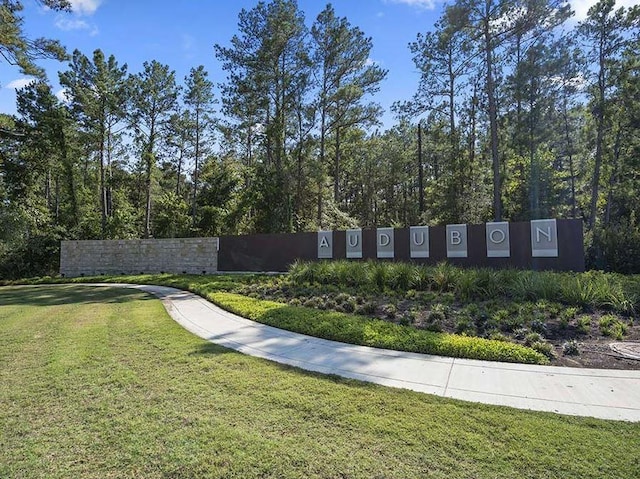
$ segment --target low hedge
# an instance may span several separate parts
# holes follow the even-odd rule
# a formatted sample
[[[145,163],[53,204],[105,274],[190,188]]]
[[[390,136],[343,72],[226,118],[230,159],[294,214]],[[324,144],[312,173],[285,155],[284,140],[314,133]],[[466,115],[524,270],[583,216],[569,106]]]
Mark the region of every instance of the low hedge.
[[[472,359],[534,364],[548,364],[548,358],[533,349],[513,343],[415,329],[381,320],[370,319],[343,313],[326,311],[251,298],[239,294],[224,292],[211,292],[206,294],[206,298],[224,309],[249,319],[275,327],[316,337],[353,344],[404,351]]]

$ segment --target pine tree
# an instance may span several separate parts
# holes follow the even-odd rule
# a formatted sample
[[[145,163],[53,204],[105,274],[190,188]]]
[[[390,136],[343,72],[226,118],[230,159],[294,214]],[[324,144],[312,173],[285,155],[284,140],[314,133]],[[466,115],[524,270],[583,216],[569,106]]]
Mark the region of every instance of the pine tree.
[[[175,72],[168,67],[154,60],[144,63],[142,72],[130,78],[132,91],[131,96],[132,105],[131,114],[131,125],[135,131],[136,140],[140,147],[141,155],[145,178],[145,211],[143,231],[144,238],[149,238],[151,234],[152,194],[152,175],[156,162],[158,136],[169,119],[176,105],[178,90],[175,81]]]

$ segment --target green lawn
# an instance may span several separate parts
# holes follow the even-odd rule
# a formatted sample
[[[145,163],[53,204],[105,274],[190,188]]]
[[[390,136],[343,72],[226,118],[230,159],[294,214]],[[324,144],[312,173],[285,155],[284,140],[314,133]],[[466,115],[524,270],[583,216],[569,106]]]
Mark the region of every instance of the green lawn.
[[[640,478],[640,425],[570,417],[473,404],[310,373],[252,358],[209,344],[188,333],[170,319],[159,302],[137,291],[68,285],[0,288],[0,478],[130,477],[161,478],[230,477],[314,477],[555,478]]]

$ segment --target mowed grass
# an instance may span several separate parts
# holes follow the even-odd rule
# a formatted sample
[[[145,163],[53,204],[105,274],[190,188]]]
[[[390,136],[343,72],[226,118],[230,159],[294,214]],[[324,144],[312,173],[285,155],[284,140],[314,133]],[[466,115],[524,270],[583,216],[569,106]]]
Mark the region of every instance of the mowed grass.
[[[170,320],[161,303],[138,291],[65,285],[0,288],[0,478],[97,478],[124,477],[167,478],[224,477],[325,478],[635,478],[640,477],[640,425],[570,417],[473,404],[306,372],[245,356],[200,340]]]

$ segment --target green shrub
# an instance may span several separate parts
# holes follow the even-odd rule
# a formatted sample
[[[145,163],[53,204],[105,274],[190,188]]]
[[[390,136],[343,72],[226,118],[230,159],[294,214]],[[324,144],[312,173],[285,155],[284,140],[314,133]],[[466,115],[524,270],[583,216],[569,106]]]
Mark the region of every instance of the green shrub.
[[[534,331],[543,335],[547,333],[547,328],[546,324],[544,320],[540,318],[534,318],[530,323],[530,328],[533,332]]]
[[[318,283],[330,287],[348,286],[368,289],[372,291],[383,291],[387,288],[398,291],[414,290],[425,291],[450,292],[463,301],[499,299],[514,299],[520,301],[534,301],[559,302],[572,306],[584,308],[606,308],[625,314],[634,314],[639,309],[640,286],[620,275],[600,272],[576,273],[564,273],[506,270],[496,271],[485,269],[462,269],[445,262],[432,266],[376,261],[340,261],[296,262],[291,266],[289,280],[298,285]],[[556,305],[550,304],[545,311],[555,316]]]
[[[543,342],[544,342],[544,338],[540,333],[536,332],[530,332],[524,337],[524,341],[526,345],[531,346],[536,343]]]
[[[388,286],[394,290],[406,291],[411,288],[416,284],[416,279],[415,266],[407,263],[395,262],[386,264],[388,273]]]
[[[483,296],[483,290],[478,282],[476,270],[469,270],[460,271],[455,278],[455,282],[454,286],[456,295],[462,302],[468,302],[472,300]]]
[[[334,299],[336,303],[341,303],[345,301],[348,301],[351,297],[346,293],[340,293],[336,295],[335,295],[333,299]]]
[[[404,313],[400,319],[399,324],[406,326],[412,325],[415,321],[416,317],[415,312],[412,311],[408,311]]]
[[[455,326],[455,331],[457,334],[461,334],[469,336],[476,336],[476,330],[471,317],[466,314],[461,314],[458,319]]]
[[[628,274],[635,273],[640,273],[640,225],[637,219],[633,215],[630,219],[622,218],[604,228],[597,229],[590,246],[585,253],[587,266],[591,268]]]
[[[504,309],[501,309],[496,311],[491,315],[491,319],[497,324],[501,325],[508,320],[509,316],[510,316],[509,311],[508,311]]]
[[[236,294],[224,292],[216,292],[206,295],[209,299],[227,310],[256,321],[276,327],[332,340],[375,347],[464,358],[537,364],[548,364],[548,358],[533,349],[512,343],[420,330],[391,323],[387,321],[363,318],[358,316],[334,312],[324,312],[309,308],[291,306],[270,301],[260,301]]]
[[[531,348],[540,353],[551,359],[555,358],[556,356],[555,350],[552,344],[542,341],[536,341],[530,345]]]
[[[525,320],[519,315],[514,315],[516,316],[511,316],[503,320],[500,326],[502,330],[508,332],[512,332],[518,329],[523,327],[525,324]]]
[[[361,304],[357,304],[354,310],[354,313],[360,315],[374,315],[376,311],[377,307],[376,303],[372,302],[368,301],[370,302],[365,302]]]
[[[474,324],[477,330],[479,335],[483,335],[486,331],[489,323],[489,316],[486,310],[482,309],[474,316],[473,321],[474,319]]]
[[[455,289],[455,285],[459,270],[450,264],[445,262],[440,262],[432,271],[431,282],[435,288],[440,292],[449,291]]]
[[[525,340],[526,336],[528,335],[530,331],[525,327],[521,327],[516,329],[513,331],[513,337],[516,339],[521,340]]]
[[[573,340],[569,340],[571,341],[564,342],[562,348],[564,357],[565,356],[576,356],[580,354],[577,341]]]
[[[316,297],[306,299],[303,303],[303,306],[309,308],[320,308],[322,301],[320,298]]]
[[[425,326],[427,330],[437,332],[442,331],[443,325],[446,319],[444,312],[440,310],[431,310],[427,316]]]
[[[501,341],[508,341],[508,338],[503,334],[499,331],[494,330],[489,333],[488,338],[488,339],[492,340]]]
[[[603,335],[611,337],[615,339],[622,340],[624,336],[627,332],[627,325],[623,322],[619,320],[616,316],[612,315],[605,315],[600,318],[599,322],[599,326],[600,330]]]
[[[355,300],[351,299],[345,301],[341,304],[343,312],[351,313],[355,311],[356,305]]]
[[[324,308],[321,309],[337,309],[335,308],[339,305],[338,304],[335,300],[331,299],[326,299],[328,300],[324,301]]]
[[[579,334],[589,334],[591,330],[591,317],[587,315],[583,315],[577,318],[577,320],[576,329]]]
[[[397,309],[395,305],[391,304],[384,304],[382,308],[382,312],[386,318],[391,319],[395,319],[397,313]]]
[[[579,309],[575,307],[570,307],[560,311],[558,316],[559,324],[562,329],[566,329],[568,326],[570,321],[574,319],[579,311]]]
[[[383,291],[387,284],[387,267],[385,263],[376,263],[370,265],[369,272],[369,282],[379,291]]]

